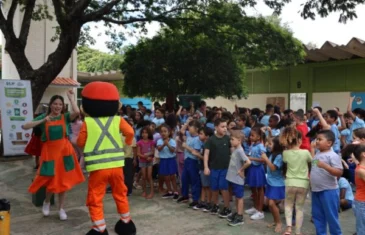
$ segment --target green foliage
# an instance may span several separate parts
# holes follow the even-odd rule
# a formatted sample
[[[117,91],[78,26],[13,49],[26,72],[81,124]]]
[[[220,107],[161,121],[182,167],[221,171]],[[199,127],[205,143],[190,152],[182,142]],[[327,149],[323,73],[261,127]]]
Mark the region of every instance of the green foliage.
[[[305,54],[303,47],[298,40],[294,39],[290,30],[282,27],[278,19],[270,21],[262,17],[249,17],[245,16],[238,4],[211,4],[207,10],[207,14],[203,16],[196,14],[189,16],[191,20],[183,24],[171,24],[169,28],[163,29],[158,36],[142,41],[127,51],[122,68],[124,75],[124,93],[130,96],[136,95],[162,98],[169,94],[201,94],[206,97],[224,96],[230,98],[234,96],[241,97],[247,95],[247,90],[244,86],[244,67],[275,67],[301,62]]]
[[[121,65],[123,61],[123,55],[119,54],[112,54],[104,53],[94,49],[84,46],[82,46],[77,48],[78,54],[78,71],[89,72],[98,72],[114,70],[119,70]]]

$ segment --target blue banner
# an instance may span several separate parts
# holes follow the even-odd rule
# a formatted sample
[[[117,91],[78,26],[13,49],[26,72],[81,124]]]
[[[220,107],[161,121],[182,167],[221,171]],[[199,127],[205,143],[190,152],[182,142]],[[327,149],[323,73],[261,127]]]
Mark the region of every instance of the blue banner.
[[[352,92],[351,95],[351,97],[355,96],[355,98],[352,104],[352,109],[359,108],[365,109],[365,92]]]

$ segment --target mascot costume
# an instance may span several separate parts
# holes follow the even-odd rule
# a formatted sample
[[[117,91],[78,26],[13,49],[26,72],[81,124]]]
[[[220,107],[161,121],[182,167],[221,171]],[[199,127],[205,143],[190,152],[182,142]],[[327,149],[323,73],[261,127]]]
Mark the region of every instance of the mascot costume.
[[[90,173],[89,178],[88,187],[87,204],[92,222],[92,228],[86,235],[108,235],[103,210],[103,200],[108,184],[112,189],[112,195],[117,206],[117,210],[120,216],[120,220],[115,224],[115,232],[119,235],[136,235],[136,228],[130,216],[129,207],[127,196],[127,188],[124,183],[123,167],[124,165],[124,157],[123,146],[120,134],[122,132],[126,139],[126,144],[131,144],[134,137],[134,133],[133,129],[124,119],[117,115],[120,106],[118,89],[112,84],[105,82],[91,82],[85,86],[81,94],[82,98],[82,109],[85,115],[85,120],[81,128],[77,143],[78,146],[84,148],[84,153],[86,170]]]

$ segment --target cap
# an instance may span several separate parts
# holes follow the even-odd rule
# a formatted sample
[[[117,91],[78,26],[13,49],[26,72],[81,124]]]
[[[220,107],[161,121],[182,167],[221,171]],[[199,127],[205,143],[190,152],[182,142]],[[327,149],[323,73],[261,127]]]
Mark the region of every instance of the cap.
[[[97,82],[92,82],[87,84],[84,88],[81,93],[82,97],[83,97],[94,100],[116,101],[119,101],[120,97],[119,98],[119,93],[117,88],[114,84],[106,82],[96,81]]]

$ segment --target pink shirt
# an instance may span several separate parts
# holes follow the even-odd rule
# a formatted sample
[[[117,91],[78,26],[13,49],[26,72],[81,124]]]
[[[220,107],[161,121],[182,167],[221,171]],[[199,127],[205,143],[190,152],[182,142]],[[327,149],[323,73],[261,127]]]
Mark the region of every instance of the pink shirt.
[[[152,152],[153,147],[155,146],[155,142],[153,140],[143,141],[145,140],[140,140],[137,142],[137,146],[140,150],[140,153],[144,155],[148,155],[152,157],[154,157],[154,152]],[[147,160],[146,159],[140,158],[139,161],[142,162],[147,162]]]

